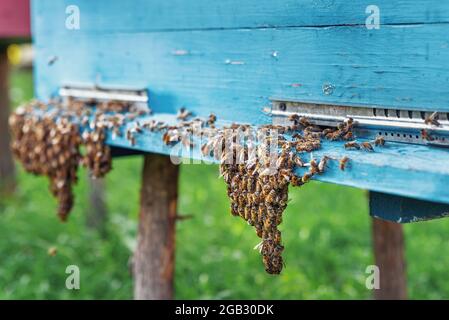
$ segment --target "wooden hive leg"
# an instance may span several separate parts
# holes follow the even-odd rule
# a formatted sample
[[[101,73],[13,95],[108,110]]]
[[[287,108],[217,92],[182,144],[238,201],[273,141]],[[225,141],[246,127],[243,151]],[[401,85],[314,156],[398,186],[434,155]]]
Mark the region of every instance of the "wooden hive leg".
[[[0,193],[4,192],[9,193],[14,192],[15,182],[15,169],[9,145],[10,137],[8,126],[9,106],[9,68],[5,45],[0,45]]]
[[[167,156],[151,154],[144,157],[144,165],[143,170],[139,220],[137,249],[134,255],[134,299],[173,299],[173,285],[175,242],[175,224],[177,208],[177,195],[179,167],[173,164]]]
[[[406,276],[404,254],[404,241],[402,225],[401,224],[375,218],[372,219],[373,235],[373,241],[375,258],[375,262],[380,271],[380,288],[374,291],[374,298],[381,300],[398,300],[407,298],[406,287]]]

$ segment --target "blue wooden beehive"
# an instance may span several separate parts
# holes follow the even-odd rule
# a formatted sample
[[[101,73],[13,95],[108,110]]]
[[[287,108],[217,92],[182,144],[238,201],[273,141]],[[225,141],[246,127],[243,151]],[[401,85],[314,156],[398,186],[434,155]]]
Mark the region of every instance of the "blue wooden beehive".
[[[317,176],[319,180],[371,190],[371,211],[373,215],[397,222],[408,222],[444,216],[449,210],[449,105],[449,41],[448,37],[449,3],[433,0],[379,0],[374,7],[370,1],[306,0],[286,0],[281,2],[264,0],[189,1],[169,0],[164,1],[122,0],[99,1],[79,0],[62,1],[41,0],[32,2],[32,19],[35,50],[36,97],[45,100],[61,94],[61,88],[97,87],[147,91],[155,119],[173,119],[178,109],[184,106],[199,116],[207,117],[213,111],[221,121],[257,124],[283,123],[289,113],[296,112],[329,124],[352,116],[359,125],[356,132],[359,140],[370,140],[379,135],[387,140],[386,146],[372,153],[345,150],[342,142],[325,142],[315,156],[329,155],[334,158],[350,155],[351,164],[347,171],[338,170],[338,163],[332,160],[325,175]],[[161,142],[160,134],[149,133],[139,136],[134,147],[124,138],[108,139],[109,145],[132,150],[169,154],[170,149]],[[438,112],[440,127],[424,123],[433,112]],[[79,13],[79,28],[67,27],[67,19]],[[432,141],[423,137],[422,130],[432,135]],[[200,157],[197,149],[191,157]]]

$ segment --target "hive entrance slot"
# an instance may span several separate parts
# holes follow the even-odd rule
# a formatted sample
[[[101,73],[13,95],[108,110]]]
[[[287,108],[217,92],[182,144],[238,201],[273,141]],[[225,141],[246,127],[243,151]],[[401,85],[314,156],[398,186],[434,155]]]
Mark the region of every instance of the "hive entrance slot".
[[[373,136],[379,135],[389,141],[449,147],[449,122],[448,113],[416,110],[405,110],[393,108],[360,106],[349,106],[273,100],[271,114],[273,124],[287,125],[290,123],[289,117],[294,114],[307,118],[314,124],[321,126],[336,127],[338,124],[351,118],[354,120],[355,133],[360,135]]]
[[[149,112],[150,110],[148,103],[148,94],[147,90],[141,89],[136,90],[96,87],[84,87],[66,86],[59,89],[59,96],[66,102],[70,99],[80,100],[79,101],[96,103],[101,102],[108,102],[113,101],[121,103],[126,103],[138,110]]]

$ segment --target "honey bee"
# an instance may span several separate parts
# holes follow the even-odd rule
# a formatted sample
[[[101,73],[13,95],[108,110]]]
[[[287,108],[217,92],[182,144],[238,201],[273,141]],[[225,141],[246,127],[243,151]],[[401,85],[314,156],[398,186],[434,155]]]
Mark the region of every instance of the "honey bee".
[[[131,146],[135,146],[136,142],[136,137],[135,139],[134,133],[132,129],[128,129],[126,132],[126,139],[130,142]]]
[[[302,184],[304,184],[308,182],[313,176],[313,174],[309,172],[308,172],[304,174],[301,179]]]
[[[352,140],[353,138],[353,133],[351,131],[347,132],[343,137],[343,140]]]
[[[315,159],[312,159],[310,162],[310,168],[309,170],[312,175],[320,172],[318,163],[317,163]]]
[[[58,60],[58,56],[52,56],[48,59],[47,63],[50,67],[52,65]]]
[[[350,117],[346,120],[347,128],[352,128],[354,124],[354,119]]]
[[[296,123],[300,120],[300,118],[298,114],[291,114],[290,116],[289,114],[288,120],[293,122]]]
[[[208,121],[207,119],[207,124],[210,126],[214,124],[216,122],[217,118],[215,114],[211,113],[209,116]]]
[[[318,165],[318,171],[319,173],[323,173],[327,164],[327,163],[329,159],[329,157],[327,156],[323,156]]]
[[[312,125],[310,121],[305,117],[300,117],[299,122],[303,127],[308,127]]]
[[[322,136],[327,136],[329,134],[333,133],[335,130],[331,128],[327,128],[325,129],[321,132],[322,134]]]
[[[351,149],[351,148],[355,149],[359,149],[361,148],[359,144],[355,141],[351,141],[344,144],[345,149]]]
[[[429,125],[440,126],[440,124],[438,120],[438,112],[433,112],[430,116],[426,117],[426,119],[424,121],[425,124]]]
[[[362,148],[367,151],[374,151],[374,150],[370,142],[362,142],[361,145]]]
[[[291,179],[291,185],[295,187],[297,186],[301,186],[303,184],[301,179],[300,179],[295,175],[293,175]]]
[[[326,138],[332,141],[336,140],[340,138],[341,134],[340,130],[335,130],[337,131],[330,132],[326,134]]]
[[[346,156],[345,156],[340,160],[339,165],[340,170],[344,171],[348,162],[350,159]]]
[[[338,122],[337,128],[339,131],[344,130],[346,127],[346,123],[344,122],[340,122],[339,124]]]
[[[178,111],[177,118],[177,119],[182,120],[186,120],[190,115],[191,117],[192,113],[188,111],[187,110],[187,109],[183,107]]]
[[[140,134],[144,132],[143,131],[140,123],[138,122],[140,121],[136,121],[135,123],[134,130],[135,132]]]
[[[423,129],[421,131],[421,136],[423,140],[432,141],[435,139],[429,134],[427,130]]]
[[[51,256],[56,256],[57,252],[57,248],[53,246],[54,247],[49,247],[47,251],[48,255]]]
[[[375,146],[384,146],[385,144],[385,139],[381,136],[377,136],[375,140],[374,141]]]

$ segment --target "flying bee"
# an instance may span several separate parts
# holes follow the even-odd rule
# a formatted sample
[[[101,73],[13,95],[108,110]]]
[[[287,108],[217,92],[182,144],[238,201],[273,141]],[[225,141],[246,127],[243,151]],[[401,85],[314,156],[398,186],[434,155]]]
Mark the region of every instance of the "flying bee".
[[[345,149],[349,149],[353,148],[354,149],[360,149],[360,145],[355,141],[351,141],[344,144]]]
[[[364,149],[366,151],[374,151],[374,150],[370,142],[362,142],[361,145],[362,149]]]
[[[375,140],[374,141],[375,146],[384,146],[385,144],[385,139],[381,136],[377,136]]]
[[[438,120],[438,112],[435,112],[433,113],[425,119],[424,123],[428,125],[440,126],[440,124]]]
[[[47,254],[50,256],[55,256],[57,253],[57,248],[53,246],[49,248],[48,247]]]
[[[345,156],[340,160],[339,165],[340,170],[344,171],[348,162],[350,159],[346,156]]]

